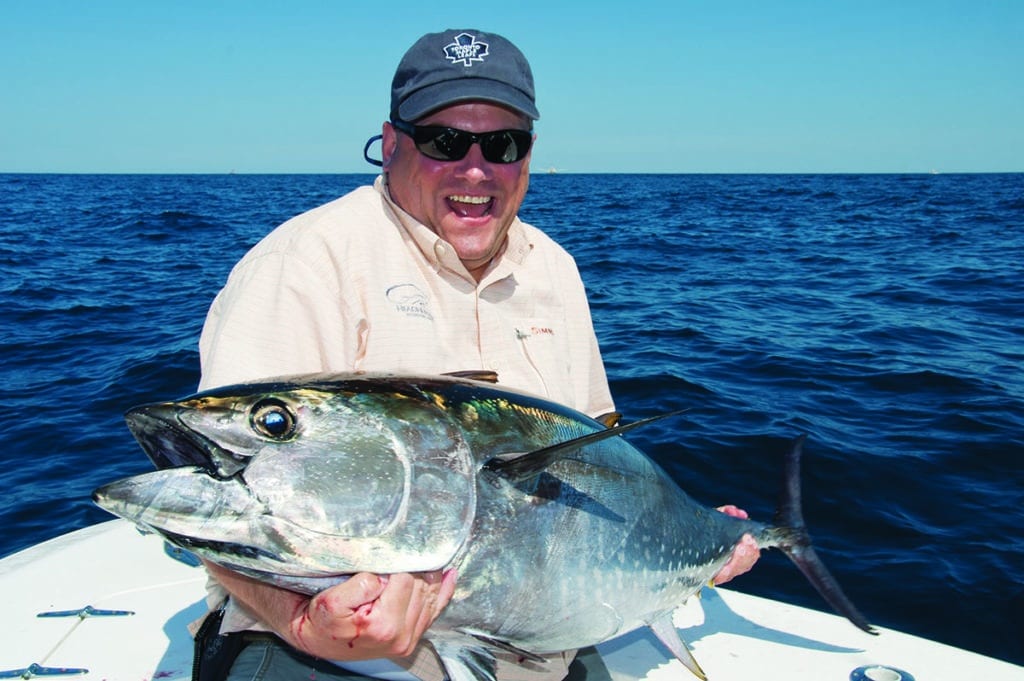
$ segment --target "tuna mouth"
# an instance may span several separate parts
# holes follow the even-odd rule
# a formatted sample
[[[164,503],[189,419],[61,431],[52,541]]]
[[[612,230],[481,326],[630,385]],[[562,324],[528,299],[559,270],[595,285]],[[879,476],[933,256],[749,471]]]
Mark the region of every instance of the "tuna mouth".
[[[177,417],[177,408],[172,404],[162,403],[142,406],[131,409],[125,415],[128,427],[147,455],[158,469],[163,469],[195,466],[206,470],[211,476],[222,479],[230,477],[245,467],[246,463],[239,457],[221,447],[215,442],[187,427]]]
[[[243,558],[249,560],[258,560],[264,558],[279,562],[284,562],[284,558],[280,555],[266,550],[261,547],[233,542],[188,536],[161,529],[161,533],[174,544],[189,551],[203,555],[216,554],[223,557]]]
[[[494,202],[494,198],[490,196],[458,195],[450,195],[446,198],[450,209],[461,217],[478,218],[489,214]]]

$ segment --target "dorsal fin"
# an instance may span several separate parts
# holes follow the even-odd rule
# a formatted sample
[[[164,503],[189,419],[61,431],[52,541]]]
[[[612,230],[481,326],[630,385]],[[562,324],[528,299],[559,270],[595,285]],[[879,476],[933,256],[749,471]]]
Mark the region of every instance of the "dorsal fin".
[[[680,410],[639,420],[625,425],[598,431],[526,453],[518,454],[504,454],[492,458],[484,464],[483,469],[496,473],[513,482],[521,482],[531,479],[543,471],[556,461],[565,457],[567,453],[603,440],[621,435],[626,432],[662,419],[678,415],[688,410]]]

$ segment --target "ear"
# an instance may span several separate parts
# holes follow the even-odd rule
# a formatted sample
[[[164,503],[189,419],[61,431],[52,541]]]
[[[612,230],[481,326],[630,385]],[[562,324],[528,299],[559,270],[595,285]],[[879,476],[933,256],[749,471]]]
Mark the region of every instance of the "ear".
[[[398,133],[389,122],[384,122],[382,130],[382,155],[383,167],[387,170],[397,149],[398,141]]]

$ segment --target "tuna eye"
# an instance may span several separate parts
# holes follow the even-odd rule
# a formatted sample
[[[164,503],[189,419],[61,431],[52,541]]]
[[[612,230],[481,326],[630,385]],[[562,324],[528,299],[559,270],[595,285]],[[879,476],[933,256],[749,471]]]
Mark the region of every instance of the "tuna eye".
[[[294,433],[296,425],[295,415],[282,402],[275,400],[263,400],[255,405],[250,412],[250,421],[253,428],[261,435],[276,440],[286,440]]]

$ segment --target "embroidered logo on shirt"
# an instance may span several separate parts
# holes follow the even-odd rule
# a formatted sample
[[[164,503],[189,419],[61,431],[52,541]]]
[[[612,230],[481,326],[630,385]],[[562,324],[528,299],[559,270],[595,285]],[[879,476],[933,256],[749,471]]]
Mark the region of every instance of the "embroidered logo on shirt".
[[[554,331],[551,327],[530,326],[528,327],[517,327],[515,331],[517,339],[524,340],[534,336],[545,335],[554,336]]]
[[[385,293],[386,299],[395,306],[396,311],[410,317],[420,317],[433,322],[434,318],[429,309],[429,297],[413,284],[407,283],[389,287]]]
[[[444,47],[444,51],[448,60],[455,64],[462,62],[465,67],[470,67],[474,61],[484,62],[483,58],[489,54],[489,48],[488,43],[482,42],[477,42],[475,36],[467,33],[461,33],[454,38],[454,42],[449,44]]]

